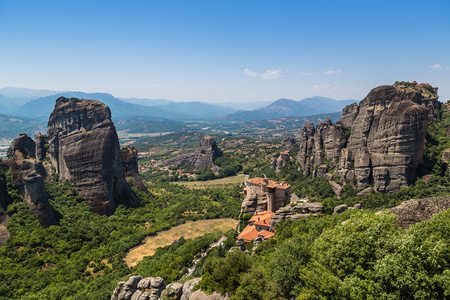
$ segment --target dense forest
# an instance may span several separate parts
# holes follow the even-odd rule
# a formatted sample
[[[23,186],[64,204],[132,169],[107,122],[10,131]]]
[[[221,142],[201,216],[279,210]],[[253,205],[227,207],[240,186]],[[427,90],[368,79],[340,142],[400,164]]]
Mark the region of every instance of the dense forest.
[[[283,180],[292,185],[291,191],[324,204],[325,213],[317,217],[293,222],[287,221],[280,223],[272,240],[259,245],[253,256],[240,251],[229,251],[234,244],[237,233],[233,231],[227,232],[228,240],[223,246],[212,249],[200,262],[192,276],[204,278],[197,287],[207,292],[217,291],[229,295],[233,299],[363,299],[444,299],[450,296],[450,211],[442,212],[429,221],[423,222],[404,230],[398,228],[395,215],[389,213],[375,214],[380,210],[397,205],[408,199],[450,195],[450,187],[447,163],[442,160],[442,152],[450,147],[450,140],[445,129],[450,126],[450,114],[443,104],[439,119],[429,123],[423,163],[419,167],[418,176],[414,184],[394,194],[383,194],[372,192],[362,197],[354,197],[360,190],[346,186],[340,199],[336,197],[328,181],[323,178],[304,178],[298,164],[293,161],[286,165],[279,174],[270,168],[270,160],[278,156],[281,149],[277,140],[264,142],[248,139],[243,142],[238,139],[223,137],[219,145],[228,151],[214,163],[222,167],[221,178],[242,172],[252,177],[265,175],[276,180]],[[128,250],[137,245],[147,236],[188,221],[224,217],[238,218],[242,199],[242,187],[238,185],[227,189],[212,188],[196,190],[173,184],[170,180],[182,180],[177,169],[169,177],[169,172],[143,173],[153,197],[134,190],[142,204],[121,203],[111,217],[95,215],[69,183],[60,185],[48,180],[46,185],[59,225],[42,228],[12,185],[7,163],[1,163],[0,176],[8,189],[7,211],[11,218],[8,222],[8,229],[11,236],[5,245],[0,247],[0,299],[109,299],[116,284],[134,274],[165,277],[166,283],[181,280],[194,258],[221,236],[211,234],[192,240],[181,239],[169,246],[157,250],[154,256],[144,258],[136,267],[128,268],[122,259]],[[344,203],[350,205],[360,202],[365,210],[333,214],[333,207]],[[199,170],[197,179],[212,179],[211,174],[205,170]],[[246,246],[251,250],[251,243]]]

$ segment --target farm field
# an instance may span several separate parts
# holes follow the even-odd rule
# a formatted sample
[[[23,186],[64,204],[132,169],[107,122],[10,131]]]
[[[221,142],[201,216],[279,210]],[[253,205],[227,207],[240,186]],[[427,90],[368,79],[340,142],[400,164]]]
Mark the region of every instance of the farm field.
[[[189,222],[172,228],[152,236],[148,237],[145,243],[130,250],[125,257],[124,260],[129,267],[134,266],[146,256],[150,256],[154,254],[157,248],[166,246],[171,244],[182,236],[186,239],[194,239],[209,233],[214,233],[225,232],[231,229],[235,229],[238,223],[237,220],[227,218],[225,219],[221,219],[201,220],[193,222]]]

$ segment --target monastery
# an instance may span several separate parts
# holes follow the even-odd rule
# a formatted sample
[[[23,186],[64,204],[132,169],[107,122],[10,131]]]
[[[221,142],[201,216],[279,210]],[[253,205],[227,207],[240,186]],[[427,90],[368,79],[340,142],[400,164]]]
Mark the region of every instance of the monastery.
[[[274,212],[287,203],[290,195],[290,185],[282,182],[278,183],[267,178],[253,178],[245,181],[244,195],[245,197],[243,204],[243,211],[246,215],[250,213],[254,215],[249,221],[247,227],[239,234],[238,239],[241,238],[247,243],[259,236],[266,240],[274,236],[274,233],[269,231],[270,218],[276,213]]]

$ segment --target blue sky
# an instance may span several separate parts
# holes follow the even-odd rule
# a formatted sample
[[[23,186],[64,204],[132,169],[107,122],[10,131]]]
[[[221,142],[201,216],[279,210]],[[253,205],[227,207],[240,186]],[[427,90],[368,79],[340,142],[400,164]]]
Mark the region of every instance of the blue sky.
[[[372,88],[384,84],[392,84],[397,80],[427,82],[439,87],[440,101],[450,100],[450,1],[362,1],[263,1],[169,1],[18,1],[0,0],[0,88],[10,86],[26,88],[110,93],[119,97],[164,98],[176,101],[203,101],[214,102],[237,101],[271,101],[280,98],[300,99],[317,95],[340,99],[362,99]]]

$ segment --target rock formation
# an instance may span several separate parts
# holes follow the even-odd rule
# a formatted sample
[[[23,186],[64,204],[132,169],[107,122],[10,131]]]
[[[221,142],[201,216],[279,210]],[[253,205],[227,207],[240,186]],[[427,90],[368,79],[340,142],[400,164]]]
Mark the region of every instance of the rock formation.
[[[111,116],[109,108],[102,103],[94,100],[81,100],[74,98],[69,99],[61,97],[56,100],[55,110],[51,113],[48,125],[49,153],[51,162],[59,176],[60,182],[68,181],[72,183],[95,213],[111,215],[115,210],[117,201],[124,201],[139,202],[125,179],[117,134]]]
[[[139,175],[138,162],[137,163],[138,156],[138,152],[136,148],[132,146],[128,146],[120,149],[121,159],[122,159],[124,172],[127,181],[132,180],[132,186],[147,194],[148,196],[152,196],[144,184],[142,180]]]
[[[278,183],[267,178],[253,178],[245,181],[244,197],[245,197],[241,205],[241,212],[244,214],[249,214],[253,215],[257,212],[267,211],[274,212],[289,201],[290,195],[290,185],[282,182]]]
[[[218,167],[214,165],[214,159],[224,156],[222,152],[218,147],[215,140],[211,137],[205,136],[199,144],[198,149],[193,153],[186,154],[180,155],[176,157],[162,162],[157,165],[164,167],[174,165],[178,165],[184,167],[194,166],[196,170],[200,170],[205,168],[214,169],[218,169]]]
[[[376,191],[383,192],[394,192],[410,184],[414,180],[416,168],[421,161],[428,121],[436,117],[438,105],[436,90],[431,91],[425,86],[406,83],[401,83],[394,86],[381,86],[374,89],[361,101],[359,105],[355,103],[344,108],[341,120],[334,124],[329,120],[318,124],[314,129],[313,123],[308,123],[303,126],[299,136],[299,153],[296,160],[301,164],[304,176],[312,175],[314,177],[323,176],[327,173],[339,175],[342,182],[348,181],[355,184],[357,188],[361,188],[368,184],[373,184]]]
[[[271,160],[271,168],[275,168],[277,174],[280,173],[281,169],[282,168],[287,165],[287,164],[290,160],[290,156],[288,152],[281,152],[278,158],[275,158]]]
[[[201,290],[194,291],[195,286],[201,281],[201,278],[195,278],[185,282],[184,284],[178,283],[171,283],[166,286],[164,283],[164,279],[160,277],[154,277],[142,278],[142,276],[132,276],[125,282],[119,282],[110,300],[156,300],[161,299],[184,300],[224,300],[229,298],[221,295],[216,292],[210,295],[207,295]]]
[[[414,199],[408,200],[404,202],[398,206],[391,208],[390,211],[398,216],[397,222],[401,228],[407,228],[411,225],[415,224],[419,222],[431,219],[433,215],[438,213],[442,211],[450,209],[450,197],[434,197],[432,198]]]
[[[47,137],[40,133],[37,133],[35,136],[35,147],[36,159],[41,160],[41,161],[46,157],[47,153],[48,141]]]
[[[6,189],[6,182],[5,178],[1,177],[0,178],[0,246],[5,244],[7,240],[9,237],[9,233],[6,226],[8,221],[9,217],[6,211],[7,192]],[[0,168],[5,169],[6,169],[5,163],[0,158]]]
[[[35,151],[35,144],[33,140],[25,134],[22,134],[12,142],[12,146],[8,149],[9,159],[9,164],[11,172],[11,176],[12,182],[16,187],[33,214],[36,216],[40,224],[46,227],[48,226],[57,224],[54,214],[49,202],[49,196],[45,188],[44,180],[46,176],[45,170],[41,162],[34,157]]]
[[[293,206],[289,205],[284,207],[282,207],[275,212],[275,215],[272,216],[270,222],[270,231],[273,231],[278,223],[283,220],[291,220],[293,221],[309,217],[310,215],[317,216],[317,214],[323,212],[323,205],[320,203],[299,203]]]

